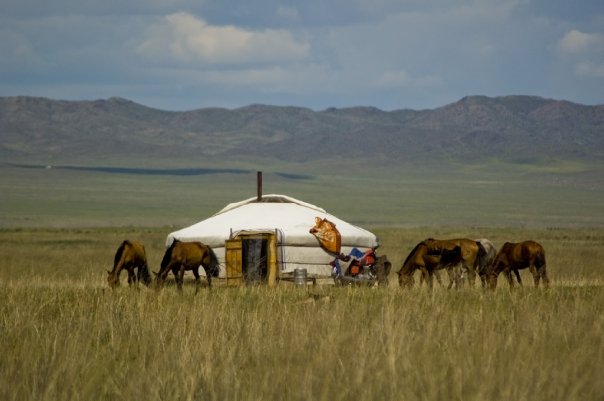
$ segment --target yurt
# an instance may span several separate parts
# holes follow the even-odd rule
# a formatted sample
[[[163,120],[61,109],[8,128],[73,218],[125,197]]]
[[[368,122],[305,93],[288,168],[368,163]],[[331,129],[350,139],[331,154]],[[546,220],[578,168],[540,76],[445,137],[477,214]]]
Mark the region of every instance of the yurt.
[[[355,248],[363,252],[378,245],[376,236],[369,231],[346,222],[328,213],[322,208],[285,195],[269,194],[229,204],[214,215],[200,222],[169,234],[166,241],[166,246],[170,246],[174,240],[202,242],[213,249],[220,262],[220,277],[226,278],[227,284],[238,284],[251,281],[266,281],[270,284],[282,277],[291,276],[295,269],[305,269],[309,277],[328,277],[332,274],[330,264],[336,256],[322,247],[317,237],[309,232],[318,219],[325,219],[334,224],[341,237],[341,243],[338,243],[339,252],[346,255]]]

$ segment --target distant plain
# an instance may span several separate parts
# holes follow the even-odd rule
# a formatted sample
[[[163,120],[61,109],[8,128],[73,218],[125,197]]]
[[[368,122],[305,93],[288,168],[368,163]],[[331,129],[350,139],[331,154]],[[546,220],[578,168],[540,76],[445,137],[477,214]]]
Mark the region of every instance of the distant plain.
[[[5,164],[0,166],[0,227],[42,227],[183,226],[205,219],[229,203],[256,196],[256,170],[263,170],[263,192],[285,194],[322,207],[332,214],[359,225],[370,227],[451,227],[604,227],[604,179],[600,169],[578,172],[569,167],[559,166],[553,171],[536,171],[536,166],[500,165],[488,166],[452,165],[373,170],[370,174],[358,172],[355,168],[319,167],[294,170],[291,165],[240,166],[236,172],[224,172],[226,165],[205,166],[211,173],[197,174],[155,174],[58,168],[26,168]]]

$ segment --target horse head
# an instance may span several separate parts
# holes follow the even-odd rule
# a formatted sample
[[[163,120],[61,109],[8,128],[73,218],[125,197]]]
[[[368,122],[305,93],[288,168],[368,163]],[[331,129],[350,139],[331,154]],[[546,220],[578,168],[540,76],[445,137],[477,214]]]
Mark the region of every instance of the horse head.
[[[218,277],[219,275],[219,264],[218,259],[212,248],[210,246],[206,246],[208,255],[210,259],[206,270],[209,275],[213,277]]]
[[[117,275],[112,271],[107,270],[108,275],[107,277],[107,281],[110,287],[113,288],[118,287],[120,283],[119,280],[119,276]]]
[[[507,268],[509,268],[509,264],[508,260],[507,255],[513,247],[513,244],[509,242],[506,242],[497,253],[491,265],[486,268],[486,283],[489,289],[494,290],[497,284],[497,280],[500,273]]]
[[[414,277],[413,277],[412,273],[406,272],[405,273],[401,267],[401,270],[396,274],[398,274],[398,278],[399,284],[401,287],[409,288],[413,286],[415,281]]]

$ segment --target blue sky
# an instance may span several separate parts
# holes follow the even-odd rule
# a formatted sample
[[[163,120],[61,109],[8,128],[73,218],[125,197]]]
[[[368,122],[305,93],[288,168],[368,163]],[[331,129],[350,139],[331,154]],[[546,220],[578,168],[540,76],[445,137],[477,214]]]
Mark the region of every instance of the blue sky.
[[[502,96],[516,94],[533,95],[588,104],[604,104],[604,2],[600,0],[475,0],[471,1],[319,0],[291,1],[255,0],[0,0],[0,96],[29,95],[71,100],[123,97],[148,106],[169,110],[190,110],[205,107],[235,108],[251,104],[294,105],[320,110],[330,107],[373,106],[384,110],[437,108],[468,95]]]

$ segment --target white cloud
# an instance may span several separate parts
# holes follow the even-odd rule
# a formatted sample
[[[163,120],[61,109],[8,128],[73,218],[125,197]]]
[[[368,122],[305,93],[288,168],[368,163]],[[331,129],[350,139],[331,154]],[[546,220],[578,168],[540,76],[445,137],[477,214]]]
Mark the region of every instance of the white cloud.
[[[557,49],[560,55],[561,55],[574,66],[574,75],[583,79],[588,78],[599,80],[604,78],[604,34],[600,33],[587,33],[576,30],[571,30],[565,34],[563,38],[557,43]]]
[[[289,31],[283,30],[267,29],[259,31],[248,30],[231,25],[223,26],[215,26],[207,24],[204,20],[188,13],[181,12],[166,16],[157,24],[148,29],[146,40],[137,47],[138,53],[152,60],[161,61],[171,61],[180,63],[229,64],[283,62],[301,60],[308,56],[310,49],[309,43],[295,40]]]
[[[581,32],[577,30],[571,30],[565,34],[565,36],[558,42],[557,49],[563,54],[572,54],[585,53],[604,50],[604,35],[597,33],[594,34]]]
[[[584,62],[576,65],[575,72],[577,76],[585,77],[604,78],[604,63],[600,64],[594,63]]]

